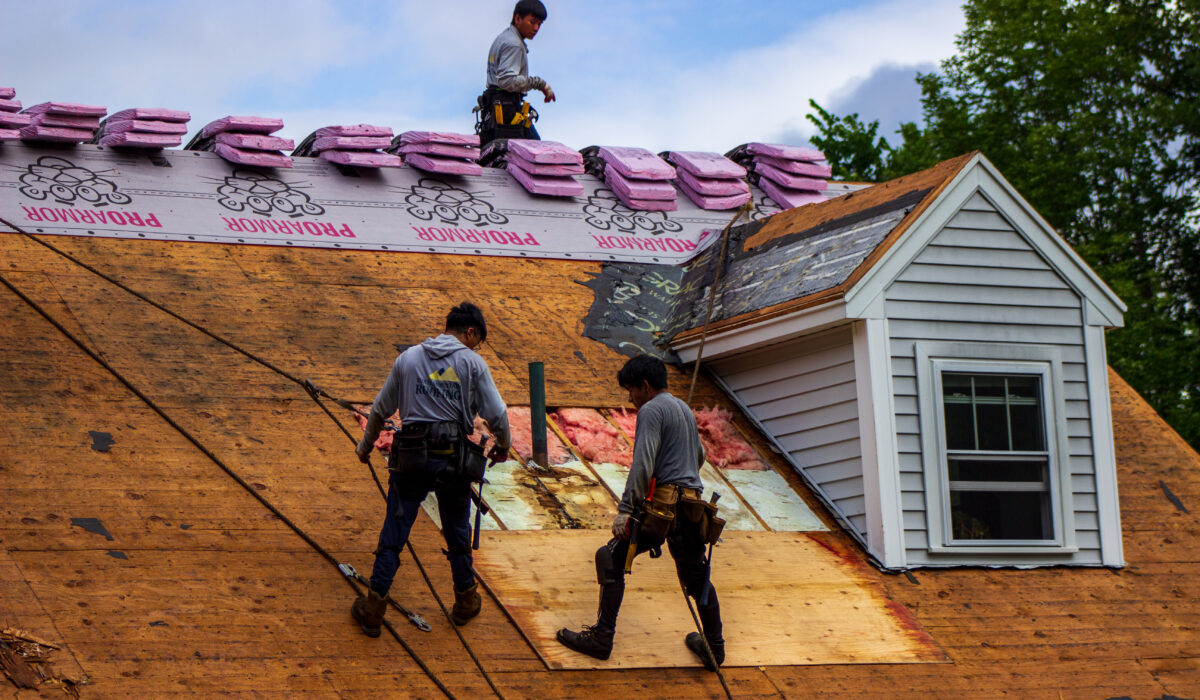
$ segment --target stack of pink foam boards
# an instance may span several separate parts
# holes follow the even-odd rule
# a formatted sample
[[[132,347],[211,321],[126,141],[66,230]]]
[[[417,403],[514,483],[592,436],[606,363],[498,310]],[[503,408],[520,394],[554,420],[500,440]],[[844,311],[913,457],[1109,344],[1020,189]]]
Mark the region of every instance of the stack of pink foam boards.
[[[675,185],[693,202],[700,208],[708,210],[724,210],[737,208],[749,201],[752,195],[745,179],[747,172],[745,168],[726,157],[717,153],[672,151],[667,154],[667,159],[676,166]]]
[[[676,178],[676,169],[647,149],[632,147],[597,147],[596,154],[603,163],[603,179],[621,202],[632,209],[647,211],[673,211],[677,209],[676,189],[670,182]]]
[[[369,168],[400,167],[402,163],[400,156],[381,152],[391,146],[393,135],[391,127],[362,124],[352,125],[338,125],[322,127],[306,138],[294,152],[293,156],[314,156],[341,165]]]
[[[826,200],[823,192],[827,186],[825,179],[831,175],[831,169],[821,151],[812,148],[777,144],[749,143],[744,149],[752,164],[750,166],[757,177],[759,187],[773,200],[785,209]]]
[[[394,140],[392,151],[401,154],[405,164],[420,170],[433,173],[459,175],[480,175],[483,169],[477,162],[480,156],[479,137],[474,134],[420,131],[406,131]]]
[[[0,141],[11,141],[20,139],[19,130],[29,125],[32,118],[28,115],[19,114],[23,104],[15,98],[15,89],[8,87],[0,87]]]
[[[294,140],[269,135],[283,128],[283,121],[279,119],[250,116],[229,116],[208,123],[188,147],[197,150],[212,150],[229,162],[242,165],[288,168],[293,167],[292,159],[281,151],[294,149]]]
[[[583,158],[580,153],[558,142],[520,139],[509,139],[504,157],[505,167],[509,174],[530,193],[547,196],[575,197],[583,194],[583,185],[574,179],[575,175],[584,174]]]
[[[133,108],[120,111],[109,116],[102,124],[96,141],[99,145],[125,148],[154,149],[181,146],[183,136],[189,131],[187,125],[191,117],[189,112],[162,108]]]
[[[29,124],[19,129],[22,140],[68,143],[84,143],[92,140],[101,120],[107,112],[106,107],[70,103],[46,102],[25,109],[22,113],[31,117]]]

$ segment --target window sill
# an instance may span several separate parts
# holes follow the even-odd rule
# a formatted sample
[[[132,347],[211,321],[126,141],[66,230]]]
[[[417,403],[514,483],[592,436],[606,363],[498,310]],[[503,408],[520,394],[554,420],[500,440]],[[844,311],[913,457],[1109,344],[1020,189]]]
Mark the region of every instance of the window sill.
[[[1016,554],[1052,555],[1071,554],[1078,552],[1080,548],[1073,546],[1067,546],[1057,543],[1049,543],[1042,545],[1027,544],[1011,545],[997,545],[993,544],[979,545],[956,544],[952,545],[931,545],[927,550],[930,554],[945,555]]]

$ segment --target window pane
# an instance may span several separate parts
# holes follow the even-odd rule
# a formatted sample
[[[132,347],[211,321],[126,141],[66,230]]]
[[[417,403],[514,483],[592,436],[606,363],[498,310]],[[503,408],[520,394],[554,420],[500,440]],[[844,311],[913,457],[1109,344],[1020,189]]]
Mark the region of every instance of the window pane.
[[[1000,461],[953,458],[949,458],[949,481],[985,481],[1030,482],[1046,483],[1047,463],[1041,462],[1006,460]]]
[[[972,406],[968,403],[963,404],[945,403],[945,425],[947,445],[950,450],[976,450],[974,432],[973,413]]]
[[[1035,375],[1008,376],[1008,393],[1010,402],[1019,403],[1022,399],[1035,401],[1040,401],[1041,392],[1040,389],[1040,377]]]
[[[1049,494],[1045,492],[961,492],[951,491],[951,514],[953,537],[957,540],[1044,540],[1053,538],[1050,510]]]
[[[976,404],[976,412],[978,439],[979,444],[977,449],[984,450],[1009,450],[1009,429],[1006,408],[1003,403]]]
[[[1040,405],[1034,404],[1032,405],[1013,405],[1009,407],[1010,412],[1012,433],[1012,449],[1020,451],[1044,451],[1046,447],[1043,431],[1043,420]]]
[[[970,399],[972,395],[970,375],[953,373],[943,373],[942,377],[943,381],[943,397],[955,397],[961,399]]]
[[[1002,403],[1005,393],[1005,377],[1001,375],[995,375],[983,374],[974,376],[974,383],[975,395],[977,400],[984,400],[991,399]]]

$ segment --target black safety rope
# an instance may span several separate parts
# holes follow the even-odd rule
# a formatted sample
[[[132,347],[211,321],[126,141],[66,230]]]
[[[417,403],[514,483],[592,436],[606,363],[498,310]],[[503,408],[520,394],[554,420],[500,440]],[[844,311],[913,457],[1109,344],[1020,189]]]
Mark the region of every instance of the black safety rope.
[[[22,230],[1,217],[0,221],[27,238],[43,246],[146,303],[297,384],[303,388],[353,443],[358,443],[340,422],[319,399],[324,397],[353,412],[363,415],[362,411],[345,400],[330,395],[314,385],[310,380],[303,380],[187,318],[51,244]],[[284,516],[213,454],[175,423],[148,398],[120,376],[114,368],[83,345],[44,311],[4,279],[5,284],[73,341],[104,366],[196,445],[208,456],[335,566],[340,567],[340,563],[297,526]],[[471,658],[493,691],[503,700],[502,695],[453,621],[433,586],[416,552],[409,543],[409,550],[436,600]],[[385,619],[384,624],[421,667],[448,696],[454,697]],[[382,498],[386,501],[386,493],[369,459],[366,464]],[[358,592],[357,586],[347,576],[346,581]]]
[[[170,426],[191,443],[238,484],[306,542],[313,549],[337,569],[340,563],[314,539],[263,496],[222,460],[102,357],[90,348],[54,318],[40,305],[22,292],[0,273],[0,282],[50,323],[81,350],[99,364],[123,385],[163,419]],[[444,684],[388,621],[384,619],[383,624],[424,672],[445,695],[452,699],[456,697]],[[364,595],[354,581],[339,575],[360,597]]]

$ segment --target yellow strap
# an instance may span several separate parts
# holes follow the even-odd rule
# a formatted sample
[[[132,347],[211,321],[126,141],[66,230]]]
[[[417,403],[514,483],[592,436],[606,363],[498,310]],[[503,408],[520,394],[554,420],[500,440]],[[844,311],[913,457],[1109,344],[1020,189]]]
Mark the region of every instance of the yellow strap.
[[[499,103],[495,103],[494,106],[495,119],[496,123],[500,124],[504,123],[502,108]]]

